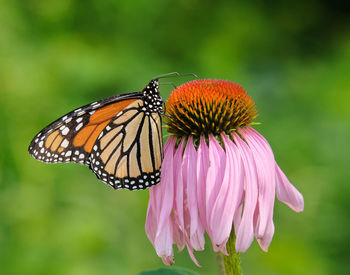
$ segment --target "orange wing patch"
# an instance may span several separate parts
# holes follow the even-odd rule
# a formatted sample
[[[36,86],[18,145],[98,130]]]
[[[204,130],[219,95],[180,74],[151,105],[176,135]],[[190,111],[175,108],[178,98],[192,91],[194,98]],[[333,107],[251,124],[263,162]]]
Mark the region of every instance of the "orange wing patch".
[[[90,153],[99,135],[102,131],[109,123],[113,117],[137,99],[128,99],[130,100],[125,100],[121,102],[114,103],[102,108],[97,111],[90,117],[89,122],[85,127],[78,132],[73,141],[73,145],[77,147],[84,145],[84,150],[89,153]]]
[[[90,117],[89,124],[98,124],[106,120],[106,119],[110,119],[125,108],[130,104],[136,100],[137,99],[128,99],[130,100],[126,100],[119,102],[114,103],[102,108],[97,111]]]

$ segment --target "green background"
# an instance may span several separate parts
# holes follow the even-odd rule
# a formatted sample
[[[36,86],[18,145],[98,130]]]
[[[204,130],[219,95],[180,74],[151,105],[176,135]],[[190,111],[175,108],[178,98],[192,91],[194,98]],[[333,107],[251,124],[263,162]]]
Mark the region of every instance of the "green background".
[[[254,127],[268,139],[274,151],[276,159],[291,181],[305,196],[305,212],[298,214],[276,201],[274,218],[276,231],[268,253],[263,252],[255,242],[241,257],[245,274],[350,274],[349,254],[350,240],[349,158],[350,122],[350,48],[349,7],[335,1],[245,1],[169,0],[127,1],[108,0],[12,1],[0,0],[0,274],[135,274],[143,270],[163,267],[145,234],[144,227],[148,192],[115,191],[98,181],[87,167],[71,164],[48,165],[34,160],[27,152],[27,146],[37,132],[52,121],[77,107],[114,94],[139,90],[154,76],[168,72],[195,73],[202,78],[219,78],[234,81],[242,85],[255,100],[261,125]],[[197,268],[191,261],[186,251],[175,253],[176,266],[191,269],[201,274],[217,274],[216,256],[207,240],[205,251],[195,253],[203,268]],[[171,86],[161,86],[161,93],[165,99],[171,90]],[[178,85],[190,79],[174,79]]]

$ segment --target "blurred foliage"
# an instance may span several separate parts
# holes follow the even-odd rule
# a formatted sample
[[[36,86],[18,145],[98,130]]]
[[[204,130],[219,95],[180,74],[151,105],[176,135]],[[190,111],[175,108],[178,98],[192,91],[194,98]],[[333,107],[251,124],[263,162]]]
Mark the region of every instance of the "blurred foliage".
[[[256,101],[260,125],[256,127],[270,142],[278,162],[295,186],[304,194],[306,211],[298,215],[277,201],[275,209],[276,232],[268,253],[262,252],[256,243],[242,256],[244,274],[318,274],[349,274],[350,238],[349,198],[350,82],[350,29],[349,4],[344,1],[240,1],[178,0],[121,1],[66,0],[54,1],[32,0],[1,0],[0,5],[0,120],[2,124],[0,135],[0,274],[135,274],[163,266],[145,235],[144,226],[148,192],[115,191],[99,182],[87,168],[72,164],[47,165],[33,160],[27,152],[30,140],[39,130],[60,116],[77,107],[117,93],[139,90],[154,76],[172,71],[195,73],[204,78],[223,78],[240,83]],[[198,269],[190,260],[187,252],[175,253],[176,267],[185,267],[202,274],[217,274],[216,257],[207,239],[206,251],[195,253],[203,267]],[[172,87],[161,86],[163,97],[167,98]],[[187,79],[177,79],[178,84]]]

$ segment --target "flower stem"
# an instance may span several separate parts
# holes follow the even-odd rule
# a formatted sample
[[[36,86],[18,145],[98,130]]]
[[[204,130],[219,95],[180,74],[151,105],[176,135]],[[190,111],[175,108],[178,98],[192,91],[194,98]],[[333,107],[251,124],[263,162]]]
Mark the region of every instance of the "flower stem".
[[[241,269],[239,253],[235,251],[235,247],[236,235],[235,237],[234,229],[232,229],[229,239],[226,244],[226,248],[229,255],[228,256],[224,255],[223,254],[224,266],[226,275],[242,275],[242,269]]]

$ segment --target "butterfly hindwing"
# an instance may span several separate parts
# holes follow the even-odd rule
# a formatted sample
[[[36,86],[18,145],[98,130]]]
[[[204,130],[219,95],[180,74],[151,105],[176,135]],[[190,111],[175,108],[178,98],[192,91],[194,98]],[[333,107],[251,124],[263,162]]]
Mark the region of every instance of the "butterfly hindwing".
[[[120,115],[110,122],[102,132],[95,145],[90,156],[90,167],[99,179],[107,183],[115,188],[125,188],[133,190],[138,189],[144,189],[152,185],[157,184],[160,180],[160,170],[162,158],[162,146],[161,116],[156,112],[150,112],[142,111],[144,107],[143,101],[137,100],[126,108]]]

